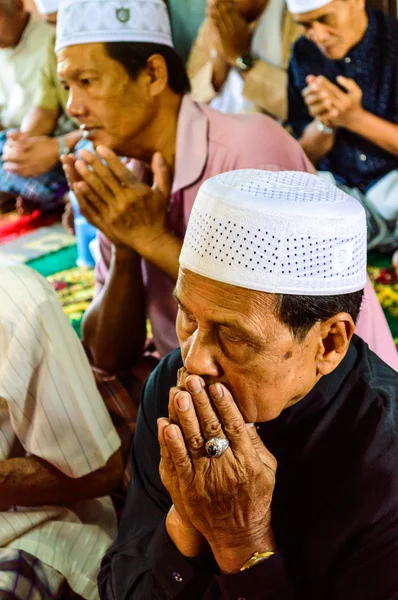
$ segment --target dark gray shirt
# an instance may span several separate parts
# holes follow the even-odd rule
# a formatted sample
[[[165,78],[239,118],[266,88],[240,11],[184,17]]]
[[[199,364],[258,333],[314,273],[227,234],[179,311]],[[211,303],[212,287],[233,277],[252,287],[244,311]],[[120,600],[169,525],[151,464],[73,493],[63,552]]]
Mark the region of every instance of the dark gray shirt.
[[[156,418],[168,415],[168,390],[176,383],[177,371],[182,364],[180,352],[176,350],[165,358],[150,378],[144,390],[133,448],[133,478],[117,540],[103,561],[99,577],[101,599],[124,600],[217,600],[393,600],[398,598],[398,375],[377,357],[360,338],[355,336],[346,357],[334,372],[322,378],[311,392],[297,404],[283,411],[277,419],[260,425],[259,432],[264,443],[279,461],[272,507],[272,525],[279,550],[275,556],[246,571],[230,575],[220,575],[211,553],[189,561],[173,545],[165,529],[165,517],[171,504],[170,497],[160,481]]]

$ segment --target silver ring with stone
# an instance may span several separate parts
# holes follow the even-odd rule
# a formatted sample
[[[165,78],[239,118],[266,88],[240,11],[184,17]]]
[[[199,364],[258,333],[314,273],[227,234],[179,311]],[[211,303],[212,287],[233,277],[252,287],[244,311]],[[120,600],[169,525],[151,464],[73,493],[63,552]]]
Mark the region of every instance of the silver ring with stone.
[[[214,438],[216,437],[210,439],[206,442],[205,447],[207,453],[209,457],[213,458],[217,458],[221,456],[227,449],[229,445],[229,440],[226,438]]]

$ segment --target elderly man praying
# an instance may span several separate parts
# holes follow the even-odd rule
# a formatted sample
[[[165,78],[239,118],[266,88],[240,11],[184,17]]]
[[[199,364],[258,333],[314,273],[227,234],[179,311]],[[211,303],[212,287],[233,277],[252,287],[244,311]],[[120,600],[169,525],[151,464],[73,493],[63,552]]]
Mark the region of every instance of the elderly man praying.
[[[145,386],[133,448],[133,480],[116,543],[103,561],[99,582],[102,600],[238,599],[257,600],[391,600],[398,595],[398,545],[397,518],[398,503],[397,374],[376,356],[354,332],[366,281],[366,218],[360,202],[311,174],[241,170],[217,176],[203,183],[192,211],[180,258],[180,269],[175,294],[178,305],[177,330],[180,347],[162,361]]]

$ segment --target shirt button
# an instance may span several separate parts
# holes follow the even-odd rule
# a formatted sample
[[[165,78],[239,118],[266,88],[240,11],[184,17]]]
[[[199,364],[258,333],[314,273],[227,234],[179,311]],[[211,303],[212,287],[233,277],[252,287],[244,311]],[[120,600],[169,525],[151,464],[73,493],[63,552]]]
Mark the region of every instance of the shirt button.
[[[359,157],[362,162],[365,162],[367,160],[367,156],[366,155],[362,153]]]
[[[181,575],[177,572],[173,572],[172,575],[176,582],[180,582],[179,583],[183,581],[183,579]]]
[[[345,57],[344,61],[348,64],[351,63],[351,58],[349,57]]]

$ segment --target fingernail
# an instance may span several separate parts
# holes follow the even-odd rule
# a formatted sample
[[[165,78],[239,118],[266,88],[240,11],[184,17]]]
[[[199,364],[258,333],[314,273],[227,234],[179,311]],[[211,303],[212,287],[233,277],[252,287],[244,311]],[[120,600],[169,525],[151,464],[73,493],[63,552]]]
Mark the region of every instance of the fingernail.
[[[181,393],[176,396],[176,398],[178,407],[180,411],[187,411],[189,408],[189,398],[187,394]]]
[[[188,380],[187,383],[189,389],[193,394],[197,394],[201,392],[203,388],[203,387],[198,377],[193,377]]]
[[[174,441],[174,440],[178,439],[179,435],[179,432],[178,427],[175,426],[175,425],[171,425],[166,428],[165,432],[167,436],[167,438]]]
[[[224,392],[223,387],[220,383],[217,383],[211,386],[211,390],[212,394],[215,399],[220,399],[224,396]]]

